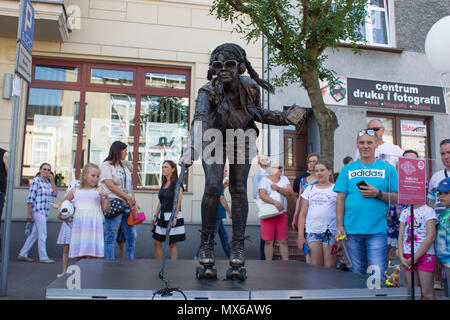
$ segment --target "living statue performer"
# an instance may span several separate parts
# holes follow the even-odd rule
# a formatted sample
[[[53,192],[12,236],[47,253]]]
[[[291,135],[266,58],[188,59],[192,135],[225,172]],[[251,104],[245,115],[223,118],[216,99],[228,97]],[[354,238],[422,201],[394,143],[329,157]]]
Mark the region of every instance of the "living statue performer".
[[[265,110],[261,106],[259,86],[273,93],[274,89],[269,83],[261,79],[248,60],[244,49],[234,43],[225,43],[217,47],[211,54],[207,78],[209,82],[199,89],[196,102],[195,113],[191,126],[188,145],[179,161],[187,167],[196,159],[201,158],[205,176],[205,188],[201,206],[202,229],[198,260],[201,266],[197,268],[196,274],[197,278],[216,278],[214,247],[214,235],[219,198],[221,194],[224,168],[227,156],[229,163],[229,191],[231,196],[232,232],[230,263],[231,268],[227,272],[227,279],[246,279],[244,243],[248,210],[247,187],[247,180],[253,157],[257,155],[256,144],[256,138],[259,133],[255,121],[267,124],[280,126],[291,125],[298,125],[305,120],[306,110],[293,105],[288,111],[282,112]],[[234,139],[227,139],[227,135],[230,131],[244,133],[250,137],[243,141],[235,143]],[[208,134],[208,129],[216,139],[205,138]],[[250,77],[241,75],[247,70]],[[222,139],[217,138],[217,132],[221,133]],[[255,139],[250,139],[253,133]]]

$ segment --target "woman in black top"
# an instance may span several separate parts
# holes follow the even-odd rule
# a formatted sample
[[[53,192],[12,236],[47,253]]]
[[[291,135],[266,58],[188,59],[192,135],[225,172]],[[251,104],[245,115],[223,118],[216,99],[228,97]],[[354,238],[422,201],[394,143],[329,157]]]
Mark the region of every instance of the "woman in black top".
[[[176,164],[173,161],[167,160],[163,163],[162,170],[162,185],[158,195],[159,201],[156,212],[152,220],[153,230],[153,236],[155,248],[155,259],[162,259],[163,255],[162,243],[166,240],[166,229],[171,216],[174,204],[175,189],[178,177]],[[183,187],[180,187],[177,208],[175,213],[171,230],[169,234],[170,258],[172,260],[176,260],[178,255],[177,242],[185,240],[185,232],[183,215],[181,211],[180,211]]]

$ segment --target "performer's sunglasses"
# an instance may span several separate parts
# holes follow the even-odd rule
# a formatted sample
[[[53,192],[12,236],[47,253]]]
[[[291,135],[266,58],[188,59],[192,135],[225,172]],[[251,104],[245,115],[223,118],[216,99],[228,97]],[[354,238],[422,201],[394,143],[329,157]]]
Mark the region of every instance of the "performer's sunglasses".
[[[371,135],[369,136],[374,136],[375,134],[375,130],[373,129],[364,129],[360,131],[359,132],[358,134],[360,137],[366,134]]]
[[[440,146],[444,145],[445,144],[450,143],[450,139],[445,139],[440,142]]]
[[[369,128],[367,129],[371,129],[376,132],[377,131],[381,130],[383,128],[381,127],[375,127],[373,128]]]
[[[225,69],[231,70],[237,67],[238,63],[236,60],[228,60],[224,62],[218,61],[216,61],[212,62],[211,66],[216,72],[221,71],[225,66]]]

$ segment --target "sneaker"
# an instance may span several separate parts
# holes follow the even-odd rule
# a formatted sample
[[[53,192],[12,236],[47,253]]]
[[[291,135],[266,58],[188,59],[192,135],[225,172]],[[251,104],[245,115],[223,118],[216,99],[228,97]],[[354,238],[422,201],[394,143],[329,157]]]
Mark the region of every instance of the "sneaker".
[[[56,278],[59,279],[66,273],[59,273],[61,274],[57,274]]]
[[[435,281],[434,284],[433,289],[438,290],[442,290],[442,286],[441,281]]]
[[[30,258],[24,256],[18,255],[17,260],[25,262],[33,262],[34,260]]]
[[[40,263],[50,264],[54,264],[55,262],[54,260],[50,259],[46,259],[44,260],[40,260]]]

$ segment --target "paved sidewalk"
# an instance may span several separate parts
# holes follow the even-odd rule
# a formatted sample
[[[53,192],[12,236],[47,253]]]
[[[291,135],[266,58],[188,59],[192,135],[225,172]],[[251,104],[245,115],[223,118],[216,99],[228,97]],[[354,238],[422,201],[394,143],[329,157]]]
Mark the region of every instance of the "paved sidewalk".
[[[45,264],[37,262],[22,262],[14,259],[9,261],[8,270],[8,274],[7,297],[0,297],[0,300],[5,299],[21,299],[19,300],[25,299],[40,300],[45,299],[45,291],[47,286],[56,279],[56,275],[61,272],[62,266],[61,259],[54,259],[56,264]]]

